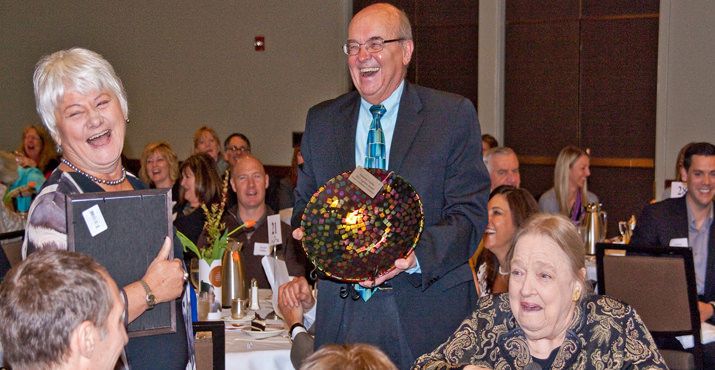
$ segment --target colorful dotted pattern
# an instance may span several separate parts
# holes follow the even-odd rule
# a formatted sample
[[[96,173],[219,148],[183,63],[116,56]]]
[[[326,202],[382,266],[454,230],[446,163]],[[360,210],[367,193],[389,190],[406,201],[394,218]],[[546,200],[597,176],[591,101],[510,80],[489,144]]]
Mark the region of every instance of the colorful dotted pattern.
[[[313,195],[304,212],[301,225],[304,233],[303,246],[308,256],[320,270],[330,277],[340,281],[355,282],[372,279],[392,270],[396,259],[409,255],[417,244],[423,228],[424,216],[421,202],[413,187],[404,179],[393,172],[377,169],[366,169],[378,179],[383,179],[383,189],[372,199],[349,180],[350,171],[332,178]]]

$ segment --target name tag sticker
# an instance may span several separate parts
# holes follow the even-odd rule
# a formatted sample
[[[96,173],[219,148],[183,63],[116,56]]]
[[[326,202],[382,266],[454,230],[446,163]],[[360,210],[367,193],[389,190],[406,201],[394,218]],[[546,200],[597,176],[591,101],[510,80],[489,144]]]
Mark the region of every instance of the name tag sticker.
[[[674,238],[670,240],[669,245],[669,246],[674,247],[688,247],[688,242],[689,244],[688,238]]]
[[[95,205],[89,208],[82,212],[83,217],[90,233],[92,237],[94,237],[104,231],[108,229],[107,225],[100,209],[98,205]]]
[[[357,187],[368,195],[373,199],[382,189],[383,183],[362,167],[358,166],[352,172],[349,177],[349,181],[356,185]]]
[[[256,242],[255,244],[254,242],[254,255],[259,256],[267,256],[271,254],[271,249],[272,251],[271,245],[267,243],[260,243]]]

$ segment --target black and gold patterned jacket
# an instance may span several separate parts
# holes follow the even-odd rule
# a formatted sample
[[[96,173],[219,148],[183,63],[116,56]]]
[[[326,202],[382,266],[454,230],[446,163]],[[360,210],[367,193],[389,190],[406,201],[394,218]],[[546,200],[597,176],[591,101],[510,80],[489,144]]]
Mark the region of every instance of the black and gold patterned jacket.
[[[590,295],[575,307],[573,319],[552,365],[552,369],[668,369],[665,363],[645,326],[635,311],[629,306],[613,298],[606,296]],[[508,293],[481,297],[476,309],[447,340],[431,353],[425,354],[416,360],[413,369],[458,369],[470,364],[496,369],[522,369],[532,360],[524,333],[511,312]]]

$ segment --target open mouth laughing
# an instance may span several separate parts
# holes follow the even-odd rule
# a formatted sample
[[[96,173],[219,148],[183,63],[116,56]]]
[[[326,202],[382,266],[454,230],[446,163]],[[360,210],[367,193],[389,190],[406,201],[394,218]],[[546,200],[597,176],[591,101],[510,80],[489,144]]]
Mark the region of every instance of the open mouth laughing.
[[[364,67],[366,68],[361,68],[360,71],[362,77],[369,77],[373,75],[379,71],[381,69],[378,67]]]
[[[102,132],[87,139],[87,143],[91,145],[98,146],[103,145],[109,142],[111,135],[111,130],[106,130]]]

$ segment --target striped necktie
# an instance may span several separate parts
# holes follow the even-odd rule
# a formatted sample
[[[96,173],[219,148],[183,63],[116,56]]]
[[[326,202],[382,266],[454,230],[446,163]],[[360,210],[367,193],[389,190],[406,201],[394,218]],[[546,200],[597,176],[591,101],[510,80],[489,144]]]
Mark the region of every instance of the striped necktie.
[[[380,119],[386,112],[384,105],[374,105],[369,108],[373,118],[368,134],[366,150],[365,164],[364,168],[376,168],[386,170],[386,151],[384,134],[381,126]]]

